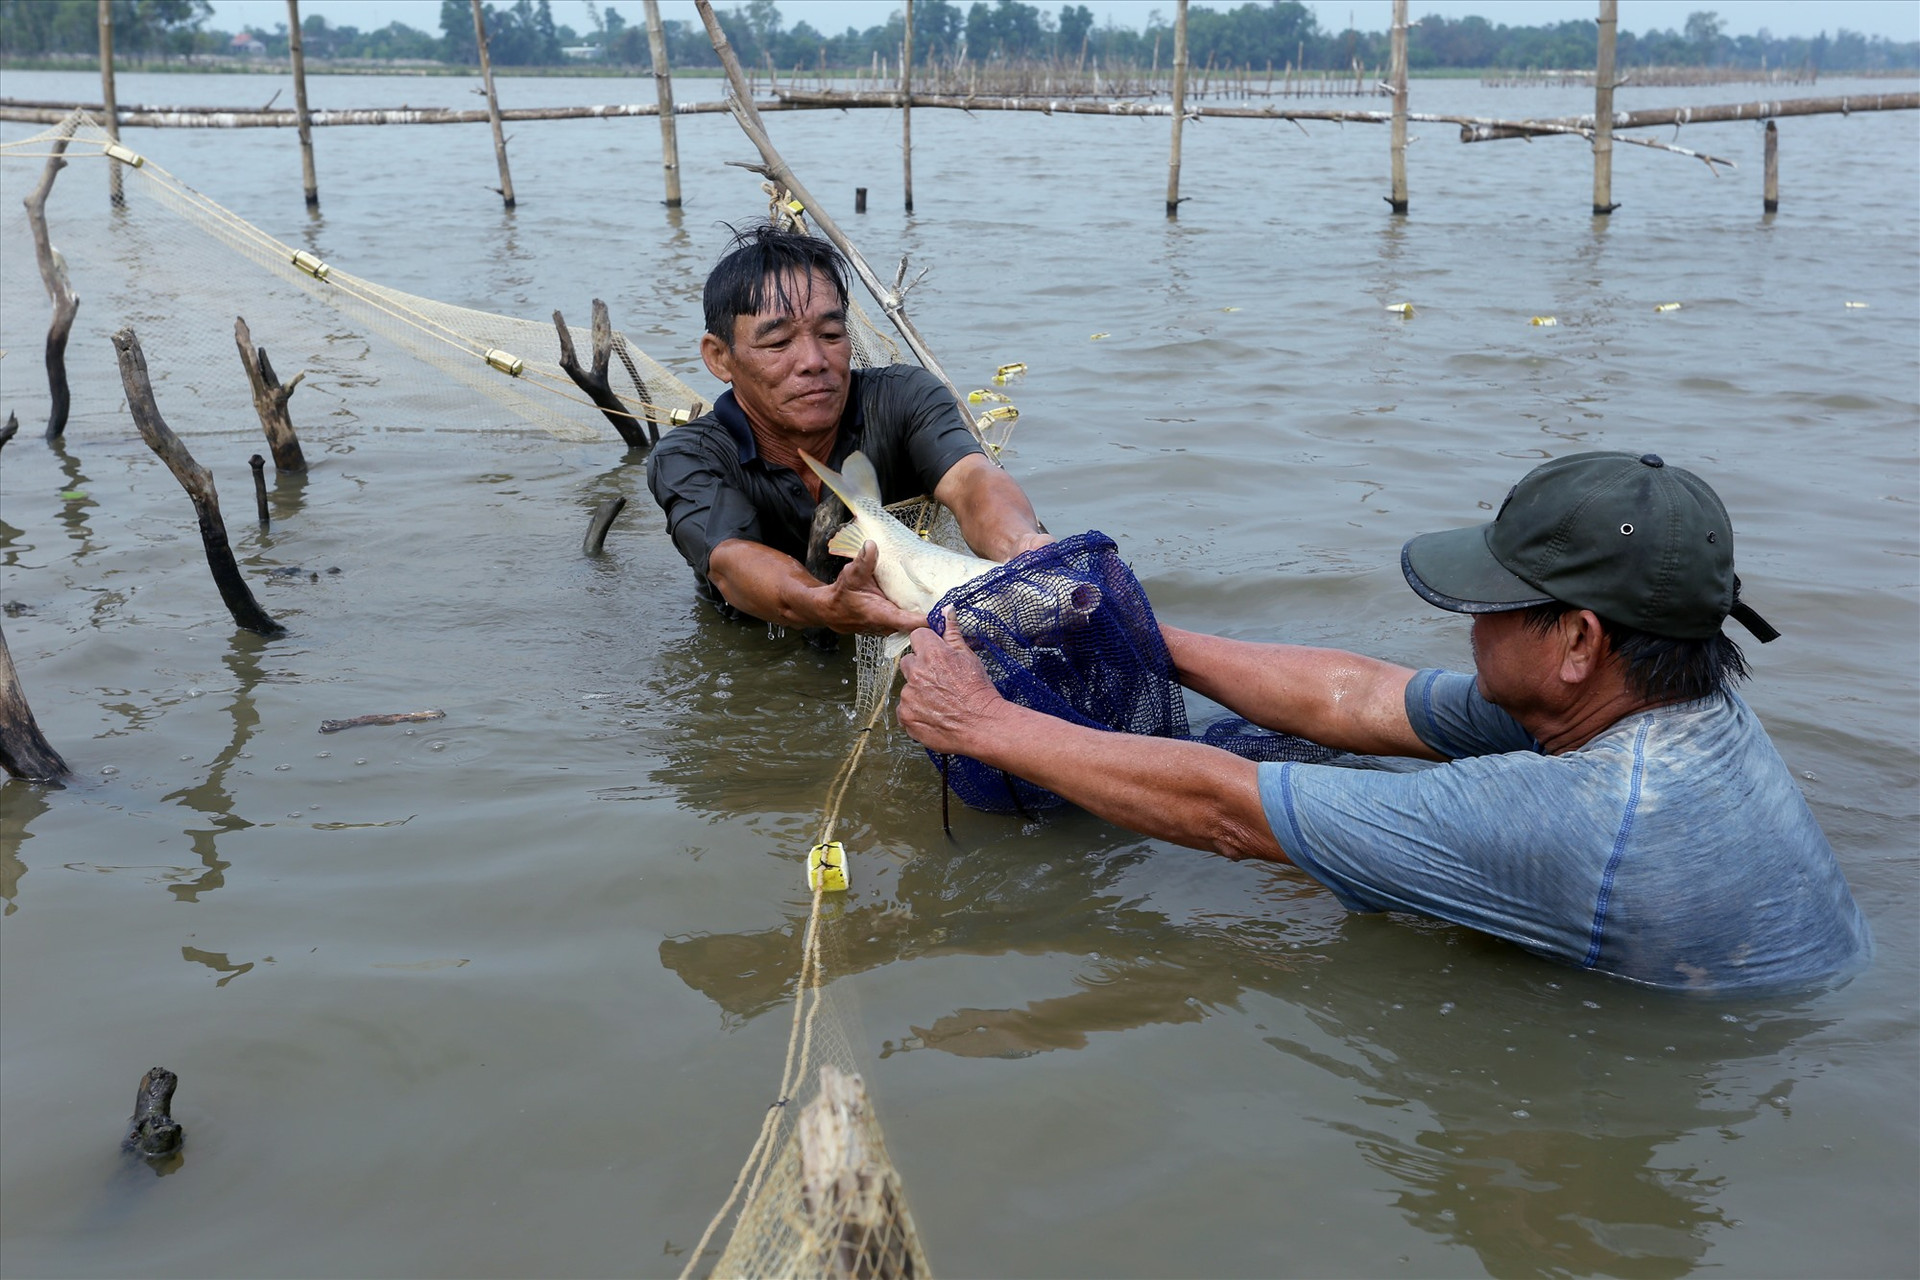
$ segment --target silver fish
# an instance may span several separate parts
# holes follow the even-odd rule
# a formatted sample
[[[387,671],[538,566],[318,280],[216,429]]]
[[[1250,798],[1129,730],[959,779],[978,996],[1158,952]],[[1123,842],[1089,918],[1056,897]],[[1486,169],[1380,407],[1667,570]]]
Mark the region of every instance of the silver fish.
[[[923,538],[884,508],[877,473],[869,459],[857,450],[845,460],[842,472],[836,472],[810,456],[802,455],[823,484],[846,505],[853,518],[826,544],[833,554],[849,558],[858,557],[866,542],[875,542],[878,552],[874,573],[881,591],[896,604],[918,614],[927,614],[946,594],[1001,566],[994,562],[945,547]],[[1043,614],[1041,630],[1057,631],[1084,623],[1101,604],[1100,588],[1056,573],[1008,584],[1007,603],[1024,614]],[[898,635],[889,639],[887,651],[890,657],[906,648],[906,636]]]

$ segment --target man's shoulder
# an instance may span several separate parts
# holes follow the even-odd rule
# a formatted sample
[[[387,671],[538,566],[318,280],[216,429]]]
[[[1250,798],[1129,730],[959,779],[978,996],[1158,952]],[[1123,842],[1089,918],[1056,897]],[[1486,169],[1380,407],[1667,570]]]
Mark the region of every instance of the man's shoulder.
[[[858,368],[853,374],[855,390],[868,411],[895,405],[910,406],[929,396],[948,398],[944,382],[924,368],[910,363]]]
[[[724,424],[720,422],[712,409],[706,413],[665,432],[649,454],[649,465],[663,458],[689,457],[710,458],[738,457],[738,448]]]

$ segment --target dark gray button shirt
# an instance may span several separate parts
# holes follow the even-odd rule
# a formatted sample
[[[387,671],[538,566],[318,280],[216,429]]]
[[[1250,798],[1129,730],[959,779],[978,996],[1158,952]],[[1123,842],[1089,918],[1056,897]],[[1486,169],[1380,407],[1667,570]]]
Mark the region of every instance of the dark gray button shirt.
[[[668,532],[694,572],[698,594],[731,614],[707,577],[712,549],[735,537],[763,544],[803,561],[816,503],[795,471],[762,460],[744,413],[729,390],[720,397],[711,412],[667,433],[648,459],[648,486],[665,514]],[[983,452],[954,399],[938,378],[916,365],[897,365],[853,370],[847,405],[827,462],[837,470],[851,452],[862,450],[877,468],[884,502],[892,503],[931,493],[950,467],[967,455]]]

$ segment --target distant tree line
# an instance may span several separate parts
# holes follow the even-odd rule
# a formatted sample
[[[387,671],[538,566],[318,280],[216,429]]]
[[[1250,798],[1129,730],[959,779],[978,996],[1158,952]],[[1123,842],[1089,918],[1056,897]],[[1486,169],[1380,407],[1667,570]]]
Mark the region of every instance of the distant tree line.
[[[1170,66],[1172,54],[1171,10],[1150,9],[1141,28],[1098,22],[1085,4],[1063,4],[1056,12],[1017,0],[917,0],[914,11],[916,63],[1017,60],[1120,67]],[[1900,43],[1843,29],[1815,37],[1729,36],[1716,11],[1692,12],[1682,30],[1620,31],[1616,56],[1620,66],[1810,67],[1825,72],[1920,69],[1920,41]],[[1388,58],[1388,33],[1322,30],[1313,12],[1297,0],[1271,0],[1218,9],[1194,5],[1188,16],[1190,59],[1196,64],[1323,69],[1384,65]],[[1589,69],[1597,53],[1597,23],[1578,19],[1531,27],[1495,24],[1484,18],[1427,15],[1409,29],[1409,66],[1414,70],[1505,68]],[[584,61],[639,67],[650,62],[644,22],[588,0],[591,28],[583,33],[554,21],[549,0],[509,0],[484,5],[491,59],[500,66],[555,66]],[[897,8],[884,24],[827,35],[803,21],[787,27],[774,0],[750,0],[722,11],[722,21],[743,62],[756,66],[852,69],[899,57],[905,23]],[[303,49],[309,59],[434,61],[471,66],[478,60],[469,0],[442,0],[438,36],[394,22],[370,32],[310,15],[302,21]],[[137,59],[234,53],[236,33],[208,29],[209,0],[113,0],[116,51]],[[93,54],[97,49],[97,0],[0,0],[0,58]],[[671,19],[664,24],[670,61],[685,68],[718,65],[699,23]],[[281,23],[272,32],[251,32],[269,57],[285,56],[289,37]]]

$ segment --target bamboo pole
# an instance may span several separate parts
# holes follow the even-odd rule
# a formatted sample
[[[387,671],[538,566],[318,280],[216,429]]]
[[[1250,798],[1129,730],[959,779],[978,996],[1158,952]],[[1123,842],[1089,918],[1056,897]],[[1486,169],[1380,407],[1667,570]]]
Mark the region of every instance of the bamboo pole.
[[[905,313],[900,290],[886,288],[851,241],[808,192],[772,144],[751,97],[740,65],[709,0],[694,1],[729,80],[734,116],[763,158],[765,174],[800,201],[826,238],[838,248],[906,342],[920,363],[944,383],[961,409],[963,419],[978,437],[979,431],[965,399],[945,373]]]
[[[1776,123],[1770,119],[1765,126],[1763,212],[1770,214],[1778,211],[1778,135]]]
[[[1391,193],[1388,199],[1393,214],[1405,215],[1408,210],[1408,193],[1405,163],[1407,139],[1408,85],[1407,48],[1408,30],[1408,0],[1394,0],[1391,36],[1391,79],[1394,97],[1390,147],[1391,155]]]
[[[236,110],[228,108],[143,105],[119,109],[122,127],[236,128],[297,127],[297,113],[290,110]],[[486,109],[457,111],[435,108],[317,110],[309,112],[311,127],[467,124],[488,123],[495,117]],[[505,122],[548,120],[648,117],[659,115],[658,103],[499,109],[499,119]],[[95,114],[103,109],[100,104],[26,103],[0,98],[0,121],[55,124],[78,108]],[[729,109],[723,101],[677,104],[672,114],[725,114]],[[806,110],[776,101],[759,104],[762,111]],[[889,93],[885,106],[898,106],[897,97]]]
[[[72,289],[65,260],[51,242],[45,217],[45,204],[58,172],[68,164],[64,157],[70,139],[64,135],[52,142],[51,153],[38,186],[24,200],[42,280],[54,307],[44,351],[50,396],[49,417],[44,438],[54,442],[62,437],[70,410],[70,392],[64,356],[80,300]]]
[[[112,0],[98,0],[99,57],[101,70],[103,101],[102,108],[106,132],[116,143],[119,139],[119,123],[116,98],[113,39]],[[110,201],[115,208],[124,205],[123,177],[118,163],[108,164]]]
[[[679,209],[682,204],[675,119],[670,70],[665,37],[657,0],[644,0],[650,54],[656,86],[662,143],[662,163],[665,176],[666,195],[665,204],[668,209]]]
[[[1615,125],[1613,103],[1618,0],[1599,0],[1598,47],[1595,81],[1595,124],[1593,138],[1594,171],[1592,197],[1592,212],[1597,216],[1607,216],[1618,207],[1611,195],[1613,129]]]
[[[1165,211],[1170,218],[1178,215],[1182,125],[1186,109],[1185,100],[1188,56],[1187,39],[1187,22],[1188,0],[1177,0],[1173,73],[1171,146]]]
[[[911,71],[913,54],[913,0],[904,0],[904,34],[900,81],[902,104],[902,143],[904,211],[911,215],[914,210],[912,171],[911,121],[912,101]]]
[[[1845,115],[1920,108],[1920,91],[1617,111],[1613,115],[1616,142],[1645,142],[1616,132],[1623,129],[1835,114]],[[1088,101],[1071,98],[915,93],[914,107],[983,111],[1020,111],[1046,114],[1151,117],[1171,117],[1169,104],[1126,100]],[[297,112],[135,105],[117,110],[121,127],[220,128],[298,127]],[[1591,134],[1595,125],[1591,115],[1524,120],[1409,111],[1409,122],[1454,124],[1462,128],[1462,143],[1559,134]],[[487,110],[391,109],[314,110],[309,114],[312,127],[485,124],[493,117]],[[1187,106],[1187,117],[1391,124],[1391,112],[1345,109],[1289,108],[1270,104],[1259,106]],[[900,109],[899,93],[853,93],[786,90],[780,99],[756,103],[758,113],[813,110]],[[500,109],[503,122],[651,117],[660,113],[656,103]],[[0,121],[57,125],[76,109],[97,115],[105,110],[100,103],[42,101],[0,98]],[[675,115],[732,112],[725,100],[676,104]]]
[[[1858,96],[1848,95],[1612,112],[1613,128],[1617,129],[1728,122],[1829,114],[1855,114],[1864,112],[1920,109],[1920,93],[1909,92]],[[1595,120],[1591,115],[1508,122],[1503,127],[1520,130],[1534,128],[1544,132],[1557,132],[1570,128],[1595,129]],[[1476,134],[1461,141],[1483,141],[1526,135],[1522,132],[1502,134]],[[1497,122],[1487,121],[1489,128]]]
[[[297,0],[287,0],[290,23],[290,53],[294,81],[296,109],[302,164],[303,187],[305,203],[310,210],[317,210],[319,203],[306,85],[301,25]]]
[[[278,636],[286,630],[258,605],[238,568],[228,538],[211,473],[199,464],[159,414],[140,343],[131,328],[124,328],[112,335],[129,409],[144,440],[177,479],[192,500],[212,576],[236,624],[264,636]]]
[[[471,0],[479,61],[482,74],[501,182],[500,187],[495,189],[508,209],[515,208],[516,202],[508,162],[505,138],[491,68],[489,49],[481,0]]]

